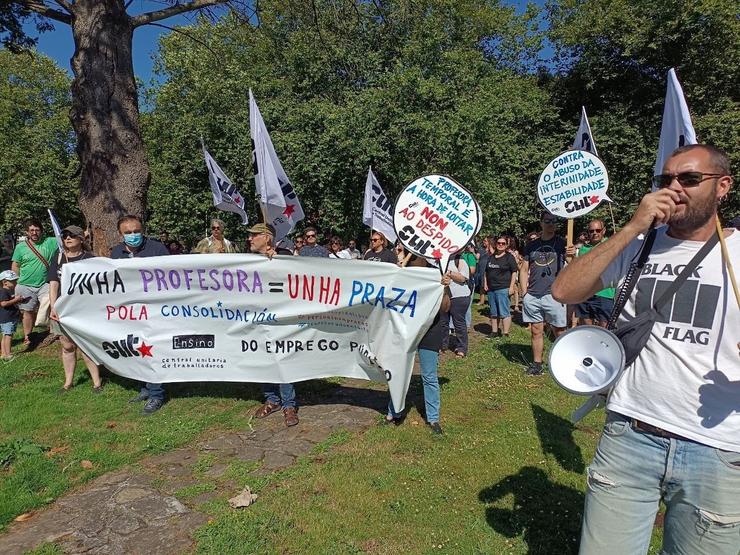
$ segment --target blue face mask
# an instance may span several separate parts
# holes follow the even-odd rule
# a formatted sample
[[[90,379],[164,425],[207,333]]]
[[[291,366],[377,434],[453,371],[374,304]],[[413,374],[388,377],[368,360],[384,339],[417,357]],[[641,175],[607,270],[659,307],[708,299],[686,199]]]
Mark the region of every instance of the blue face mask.
[[[128,246],[133,247],[138,247],[142,244],[143,240],[143,233],[128,233],[123,236],[124,243]]]

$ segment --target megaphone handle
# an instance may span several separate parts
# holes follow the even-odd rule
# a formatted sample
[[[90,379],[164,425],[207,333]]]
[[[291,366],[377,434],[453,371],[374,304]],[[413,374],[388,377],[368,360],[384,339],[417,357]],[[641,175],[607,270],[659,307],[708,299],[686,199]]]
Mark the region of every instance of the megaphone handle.
[[[600,394],[592,396],[583,404],[571,414],[571,422],[574,424],[580,421],[592,411],[600,406],[603,406],[604,402],[604,397]]]

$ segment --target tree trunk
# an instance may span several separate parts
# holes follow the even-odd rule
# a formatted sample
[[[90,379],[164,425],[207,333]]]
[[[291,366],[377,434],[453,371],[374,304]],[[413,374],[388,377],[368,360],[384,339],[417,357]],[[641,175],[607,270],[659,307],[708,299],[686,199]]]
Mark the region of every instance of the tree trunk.
[[[73,72],[71,121],[77,136],[77,147],[81,168],[80,207],[93,233],[93,251],[99,255],[109,255],[110,249],[119,239],[116,224],[121,215],[132,214],[143,218],[146,204],[146,196],[151,177],[140,130],[137,89],[133,70],[132,55],[133,27],[122,0],[77,0],[73,5],[72,27],[75,49],[71,62]]]

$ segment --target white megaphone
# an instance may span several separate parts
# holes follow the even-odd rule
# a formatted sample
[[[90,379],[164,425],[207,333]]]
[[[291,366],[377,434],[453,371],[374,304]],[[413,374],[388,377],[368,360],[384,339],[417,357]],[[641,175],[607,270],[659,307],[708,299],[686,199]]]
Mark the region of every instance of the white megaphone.
[[[571,415],[574,422],[579,420],[602,402],[603,398],[600,394],[606,393],[616,382],[624,368],[625,358],[624,349],[620,341],[610,330],[596,326],[587,325],[574,328],[561,335],[552,346],[549,357],[550,372],[557,384],[567,391],[576,395],[593,396],[590,400]]]

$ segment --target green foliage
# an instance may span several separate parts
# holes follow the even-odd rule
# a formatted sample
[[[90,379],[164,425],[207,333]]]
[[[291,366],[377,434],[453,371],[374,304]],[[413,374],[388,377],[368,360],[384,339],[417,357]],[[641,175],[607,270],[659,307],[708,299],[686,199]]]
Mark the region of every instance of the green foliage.
[[[188,31],[198,42],[177,33],[164,39],[156,68],[165,82],[149,94],[152,111],[143,118],[153,175],[150,202],[152,225],[179,235],[193,234],[213,211],[198,136],[202,133],[212,155],[248,197],[253,190],[248,114],[248,89],[252,87],[278,154],[294,184],[309,222],[326,232],[349,236],[367,234],[360,221],[364,184],[368,166],[372,166],[387,194],[393,198],[409,181],[425,173],[440,172],[451,175],[472,189],[483,205],[487,229],[521,231],[525,223],[537,221],[533,182],[553,153],[560,150],[565,140],[551,99],[530,75],[523,74],[539,44],[532,30],[533,14],[516,17],[512,9],[493,2],[428,0],[421,3],[402,2],[342,4],[318,2],[315,8],[272,2],[264,5],[256,28],[228,18],[217,24],[203,21]],[[250,217],[258,217],[253,203]]]
[[[27,438],[19,438],[0,444],[0,467],[9,467],[17,458],[29,455],[37,455],[43,453],[47,448],[32,441]]]
[[[68,116],[70,105],[70,78],[48,58],[36,53],[13,54],[6,50],[0,50],[0,163],[0,207],[0,231],[19,231],[23,220],[33,215],[44,221],[48,221],[47,208],[54,209],[62,224],[80,223],[81,219],[77,205],[78,185],[74,175],[78,164],[74,150],[75,142]]]

